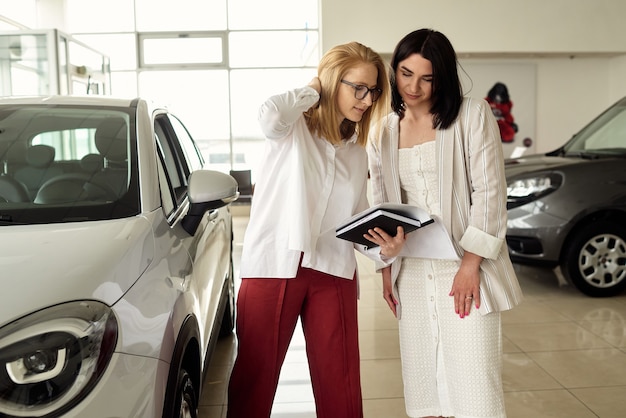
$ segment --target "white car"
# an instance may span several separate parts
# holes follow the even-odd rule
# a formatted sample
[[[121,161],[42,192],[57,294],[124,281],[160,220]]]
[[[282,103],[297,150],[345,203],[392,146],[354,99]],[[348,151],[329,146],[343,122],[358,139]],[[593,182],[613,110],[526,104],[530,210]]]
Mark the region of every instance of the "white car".
[[[238,198],[237,182],[228,174],[204,169],[203,159],[184,125],[166,110],[142,99],[126,100],[103,97],[0,98],[0,353],[0,417],[196,417],[204,371],[219,335],[232,333],[234,322],[234,297],[231,214],[228,204]]]

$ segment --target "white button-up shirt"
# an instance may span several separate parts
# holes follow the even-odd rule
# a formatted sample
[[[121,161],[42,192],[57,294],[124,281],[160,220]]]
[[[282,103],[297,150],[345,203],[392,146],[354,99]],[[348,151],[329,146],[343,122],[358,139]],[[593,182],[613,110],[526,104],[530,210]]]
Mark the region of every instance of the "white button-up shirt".
[[[367,155],[365,149],[356,143],[356,136],[338,146],[311,134],[307,128],[303,113],[318,102],[319,96],[316,90],[307,86],[272,97],[263,104],[259,112],[260,125],[267,139],[264,158],[257,175],[249,222],[246,232],[240,267],[241,277],[253,277],[294,278],[302,255],[302,266],[347,279],[352,279],[356,271],[356,260],[353,243],[336,238],[335,229],[344,220],[368,207],[367,194]]]

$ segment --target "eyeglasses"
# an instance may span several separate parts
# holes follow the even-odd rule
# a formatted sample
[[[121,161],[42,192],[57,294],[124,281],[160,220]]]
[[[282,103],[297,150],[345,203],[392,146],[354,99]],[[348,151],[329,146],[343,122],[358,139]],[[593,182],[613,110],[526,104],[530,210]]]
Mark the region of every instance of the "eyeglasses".
[[[355,98],[359,100],[364,100],[368,93],[372,94],[371,95],[371,99],[374,103],[381,95],[383,91],[379,88],[373,88],[371,89],[364,85],[360,85],[349,82],[345,80],[341,80],[341,82],[354,88],[355,92]]]

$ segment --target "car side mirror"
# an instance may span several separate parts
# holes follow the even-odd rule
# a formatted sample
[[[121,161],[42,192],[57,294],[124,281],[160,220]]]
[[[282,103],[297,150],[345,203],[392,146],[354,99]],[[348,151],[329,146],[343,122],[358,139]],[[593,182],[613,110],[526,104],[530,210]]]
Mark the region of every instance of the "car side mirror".
[[[194,235],[201,221],[203,216],[207,211],[219,208],[227,205],[236,200],[239,196],[237,181],[231,176],[221,172],[210,170],[197,170],[191,173],[188,183],[188,195],[190,203],[190,207],[187,214],[182,221],[182,226],[190,235]]]

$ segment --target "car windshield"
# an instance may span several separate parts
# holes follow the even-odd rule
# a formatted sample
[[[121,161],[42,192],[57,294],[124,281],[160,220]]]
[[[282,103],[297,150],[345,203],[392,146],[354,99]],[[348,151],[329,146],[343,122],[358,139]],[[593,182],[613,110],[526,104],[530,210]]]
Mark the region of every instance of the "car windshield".
[[[89,106],[15,105],[2,105],[0,109],[0,225],[65,222],[110,219],[135,215],[139,211],[137,178],[135,120],[129,109],[123,109]]]
[[[566,155],[586,156],[626,156],[626,99],[622,99],[590,123],[577,134],[564,147],[562,152]]]

